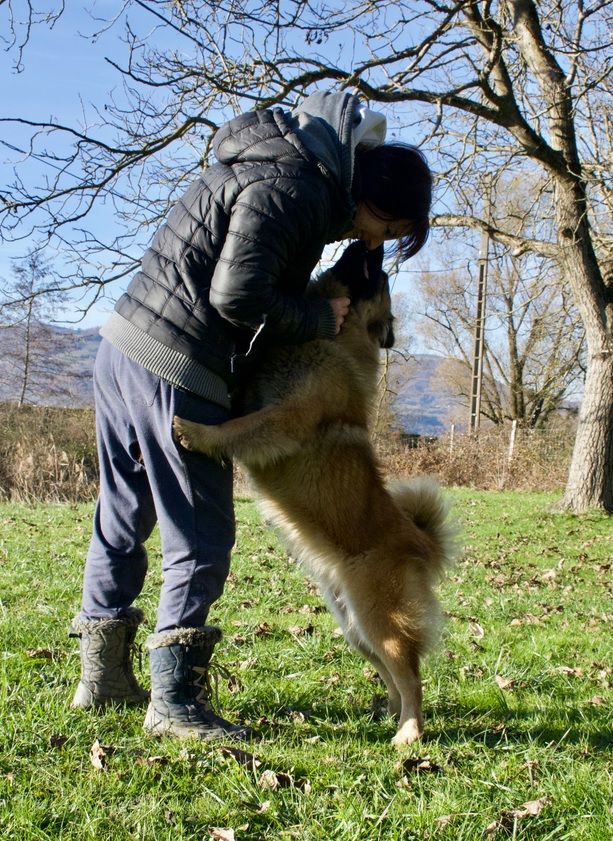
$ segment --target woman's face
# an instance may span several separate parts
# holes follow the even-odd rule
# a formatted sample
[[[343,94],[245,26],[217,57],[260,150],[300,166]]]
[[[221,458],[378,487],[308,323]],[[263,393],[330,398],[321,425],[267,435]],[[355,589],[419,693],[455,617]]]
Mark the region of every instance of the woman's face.
[[[357,205],[357,210],[353,222],[353,226],[346,236],[363,242],[368,250],[373,250],[387,240],[396,240],[411,233],[411,222],[407,220],[400,220],[387,217],[377,211],[373,212],[363,201]]]

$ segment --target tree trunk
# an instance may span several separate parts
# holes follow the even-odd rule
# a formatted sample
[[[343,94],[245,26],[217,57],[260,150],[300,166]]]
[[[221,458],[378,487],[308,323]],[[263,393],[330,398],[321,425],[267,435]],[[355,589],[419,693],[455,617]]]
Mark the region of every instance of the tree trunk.
[[[537,4],[532,0],[512,0],[513,22],[519,48],[528,66],[532,71],[547,108],[546,115],[553,155],[545,164],[553,176],[555,213],[558,232],[559,261],[573,292],[586,332],[588,364],[579,424],[567,486],[561,507],[578,512],[598,508],[613,512],[613,307],[609,305],[607,291],[593,245],[585,183],[577,147],[571,88],[560,65],[545,43]]]
[[[577,181],[570,184],[559,181],[556,185],[556,214],[560,232],[560,260],[575,296],[586,332],[588,359],[584,393],[579,416],[579,423],[567,485],[560,508],[580,513],[596,507],[613,513],[613,308],[607,300],[606,289],[593,248],[589,223],[585,209],[583,185]]]
[[[32,321],[33,299],[30,297],[26,319],[25,327],[24,348],[24,357],[23,372],[20,393],[17,404],[21,407],[25,405],[25,399],[29,383],[29,379],[31,355],[31,335]]]
[[[565,495],[560,504],[560,509],[580,513],[592,508],[599,508],[613,513],[613,354],[606,352],[590,356],[587,372],[584,397],[581,405],[578,427]]]

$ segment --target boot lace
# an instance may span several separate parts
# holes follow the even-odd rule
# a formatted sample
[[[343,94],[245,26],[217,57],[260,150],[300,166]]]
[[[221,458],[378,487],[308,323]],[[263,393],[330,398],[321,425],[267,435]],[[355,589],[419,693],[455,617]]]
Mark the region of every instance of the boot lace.
[[[192,685],[198,689],[195,699],[207,712],[216,712],[214,708],[220,709],[219,696],[219,682],[221,678],[236,684],[236,679],[228,669],[217,662],[212,662],[205,666],[192,666],[192,670],[194,674]],[[215,708],[211,702],[214,697]]]

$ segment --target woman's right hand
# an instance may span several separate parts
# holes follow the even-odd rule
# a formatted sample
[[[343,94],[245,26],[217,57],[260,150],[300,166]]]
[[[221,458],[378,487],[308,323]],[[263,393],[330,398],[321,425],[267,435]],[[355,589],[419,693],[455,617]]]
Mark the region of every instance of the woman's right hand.
[[[341,297],[337,298],[329,299],[329,302],[332,307],[334,313],[336,325],[335,328],[335,334],[339,333],[350,306],[350,299],[347,297]]]

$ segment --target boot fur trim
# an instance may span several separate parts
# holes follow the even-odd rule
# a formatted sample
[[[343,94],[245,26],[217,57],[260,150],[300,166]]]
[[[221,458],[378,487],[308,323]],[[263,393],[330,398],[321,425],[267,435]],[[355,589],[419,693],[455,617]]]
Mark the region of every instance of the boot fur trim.
[[[101,630],[111,630],[115,628],[126,627],[138,627],[144,620],[144,612],[140,609],[131,607],[126,609],[125,613],[121,617],[113,619],[81,619],[78,615],[71,621],[71,629],[78,634],[86,634]]]
[[[166,630],[149,636],[146,641],[146,645],[149,650],[165,647],[177,644],[192,647],[204,647],[218,643],[222,637],[222,632],[220,628],[215,626],[205,626],[201,628],[194,628],[188,627]]]

